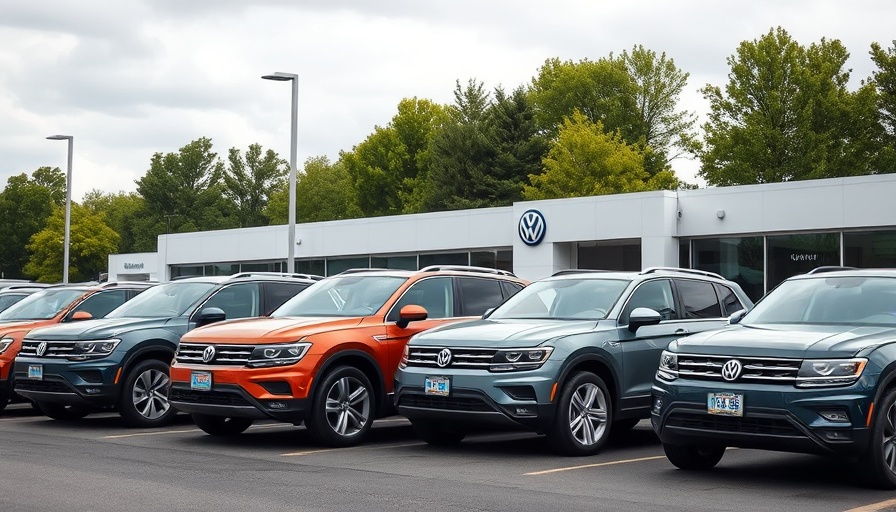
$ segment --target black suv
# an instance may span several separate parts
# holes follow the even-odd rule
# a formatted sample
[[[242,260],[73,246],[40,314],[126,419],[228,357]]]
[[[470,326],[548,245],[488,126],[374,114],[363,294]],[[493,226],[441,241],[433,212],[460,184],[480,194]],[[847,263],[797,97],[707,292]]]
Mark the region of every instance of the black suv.
[[[241,318],[267,315],[289,299],[322,277],[297,274],[242,273],[227,277],[199,277],[177,280],[151,288],[99,320],[90,320],[31,331],[24,339],[21,350],[15,361],[15,391],[34,402],[46,415],[58,419],[75,419],[85,416],[94,408],[116,408],[128,425],[139,427],[159,426],[168,423],[176,412],[168,403],[169,371],[180,337],[193,328],[229,318]]]

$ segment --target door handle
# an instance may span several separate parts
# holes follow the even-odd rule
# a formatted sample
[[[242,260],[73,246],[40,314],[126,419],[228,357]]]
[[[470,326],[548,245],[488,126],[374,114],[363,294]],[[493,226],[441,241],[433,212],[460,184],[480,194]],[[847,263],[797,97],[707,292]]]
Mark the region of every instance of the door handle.
[[[689,334],[689,332],[687,329],[683,328],[680,328],[676,330],[675,329],[674,334],[678,335],[685,334]]]

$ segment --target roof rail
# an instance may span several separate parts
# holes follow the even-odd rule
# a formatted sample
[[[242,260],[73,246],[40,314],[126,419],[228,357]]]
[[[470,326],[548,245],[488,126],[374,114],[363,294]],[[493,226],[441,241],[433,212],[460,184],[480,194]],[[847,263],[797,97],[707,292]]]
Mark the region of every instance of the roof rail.
[[[324,276],[316,275],[312,274],[298,273],[265,272],[265,271],[251,271],[247,272],[242,272],[231,275],[231,278],[239,278],[257,276],[265,276],[288,277],[303,279],[315,280],[315,281],[324,279]]]
[[[334,275],[342,275],[362,272],[375,271],[399,270],[402,269],[396,269],[374,268],[351,268],[353,269],[348,269],[339,273]]]
[[[717,273],[700,270],[674,267],[648,267],[641,272],[641,274],[647,274],[661,272],[676,272],[711,277],[724,280],[726,279],[724,277]]]
[[[504,270],[492,268],[463,265],[431,265],[420,269],[421,272],[438,271],[454,271],[475,272],[484,273],[507,276],[516,277],[512,272]]]
[[[557,271],[551,275],[551,277],[565,275],[577,274],[586,273],[600,273],[613,272],[612,270],[598,269],[567,269],[565,270]]]
[[[821,266],[813,269],[806,273],[809,275],[830,272],[848,270],[856,270],[856,267],[838,266]]]

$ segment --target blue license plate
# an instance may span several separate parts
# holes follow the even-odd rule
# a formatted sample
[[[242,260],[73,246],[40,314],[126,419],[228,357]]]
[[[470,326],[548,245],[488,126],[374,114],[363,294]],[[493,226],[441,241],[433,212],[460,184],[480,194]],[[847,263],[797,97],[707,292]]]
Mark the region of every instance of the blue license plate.
[[[28,365],[28,371],[27,378],[37,380],[43,380],[43,365]]]
[[[192,372],[191,375],[190,385],[191,389],[196,390],[203,391],[207,391],[211,390],[212,384],[212,376],[211,372]]]
[[[429,395],[444,396],[449,396],[450,392],[450,381],[449,377],[439,376],[427,376],[425,379],[424,389],[425,387],[425,394]]]
[[[709,414],[729,416],[743,416],[744,395],[732,393],[709,393],[707,399],[707,411]]]

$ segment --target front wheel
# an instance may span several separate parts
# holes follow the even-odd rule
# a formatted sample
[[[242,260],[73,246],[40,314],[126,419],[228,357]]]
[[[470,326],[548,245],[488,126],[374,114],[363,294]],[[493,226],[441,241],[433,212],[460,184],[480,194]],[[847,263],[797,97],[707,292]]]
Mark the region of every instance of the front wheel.
[[[312,436],[317,442],[334,447],[343,447],[355,445],[363,441],[371,427],[375,406],[375,400],[372,386],[366,375],[358,369],[350,366],[340,366],[326,374],[318,386],[306,424]]]
[[[859,461],[858,468],[864,483],[872,487],[887,489],[896,489],[896,389],[890,389],[879,402],[875,404],[875,413],[871,430],[871,442],[865,454]]]
[[[715,467],[723,456],[726,448],[724,446],[702,445],[672,445],[663,443],[663,446],[665,454],[670,462],[677,467],[684,470],[706,471]]]
[[[608,390],[603,380],[595,374],[585,371],[576,373],[564,384],[557,403],[557,410],[553,425],[548,433],[548,440],[555,450],[565,455],[580,456],[597,454],[606,442],[612,421],[612,404]]]
[[[2,412],[10,401],[12,394],[12,386],[10,381],[8,385],[4,385],[0,382],[0,412]]]
[[[73,421],[83,418],[88,415],[90,411],[87,407],[46,402],[34,402],[38,410],[43,414],[53,419],[63,421]]]
[[[253,419],[249,418],[238,418],[217,416],[193,413],[192,416],[194,423],[202,430],[208,434],[216,436],[234,436],[240,434],[249,428],[253,423]]]
[[[417,436],[428,444],[438,446],[449,446],[458,444],[466,437],[466,431],[455,425],[441,425],[435,422],[415,420],[411,422],[414,430]]]
[[[171,422],[174,418],[176,412],[170,405],[168,400],[169,380],[169,366],[162,361],[153,359],[140,362],[128,373],[125,379],[119,402],[119,412],[127,425],[133,427],[145,428],[163,426]]]

